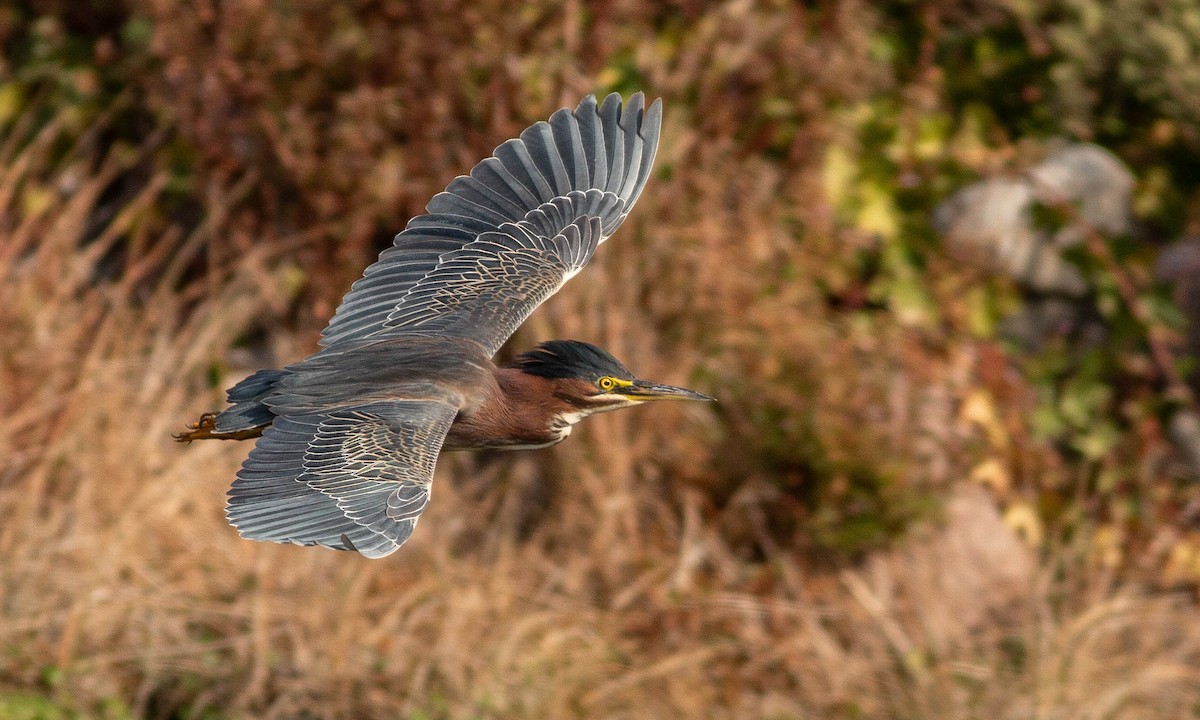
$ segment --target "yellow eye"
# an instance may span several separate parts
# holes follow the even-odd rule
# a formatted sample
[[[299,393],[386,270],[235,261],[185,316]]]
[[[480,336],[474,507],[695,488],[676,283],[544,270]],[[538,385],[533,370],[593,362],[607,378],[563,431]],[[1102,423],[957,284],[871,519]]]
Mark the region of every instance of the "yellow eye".
[[[604,376],[597,382],[600,389],[607,392],[613,390],[616,385],[615,381],[612,377]]]

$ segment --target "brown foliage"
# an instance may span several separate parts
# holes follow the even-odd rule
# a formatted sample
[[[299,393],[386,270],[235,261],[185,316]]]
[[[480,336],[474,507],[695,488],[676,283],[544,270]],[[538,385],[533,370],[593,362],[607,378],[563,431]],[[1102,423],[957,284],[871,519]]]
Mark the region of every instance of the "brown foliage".
[[[92,114],[33,94],[0,136],[0,518],[0,689],[42,693],[59,706],[98,715],[108,700],[135,716],[408,717],[1153,717],[1193,712],[1200,688],[1200,627],[1187,597],[1141,592],[1078,544],[1051,543],[1044,558],[1023,545],[980,490],[961,487],[978,456],[1003,449],[1016,474],[1057,473],[1053,453],[1029,440],[1018,419],[959,415],[965,401],[991,391],[1017,417],[1028,394],[979,344],[932,327],[832,308],[826,289],[857,293],[853,256],[875,240],[836,221],[820,178],[824,143],[840,133],[832,108],[858,102],[894,82],[869,51],[876,15],[867,4],[535,3],[514,10],[506,3],[362,2],[353,4],[139,0],[129,14],[149,23],[148,55],[129,71],[124,92]],[[221,518],[222,494],[248,447],[236,444],[173,445],[169,432],[220,401],[219,390],[260,359],[281,364],[306,354],[341,293],[393,232],[445,183],[525,125],[588,92],[640,88],[668,103],[658,170],[632,217],[591,266],[519,331],[514,348],[556,335],[601,343],[642,375],[719,395],[717,407],[656,407],[589,420],[569,442],[543,453],[445,458],[431,508],[403,551],[381,563],[342,553],[242,542]],[[964,282],[948,268],[934,268],[939,296],[952,297]],[[123,141],[129,116],[153,127],[140,142]],[[943,519],[928,508],[934,495],[948,496]]]

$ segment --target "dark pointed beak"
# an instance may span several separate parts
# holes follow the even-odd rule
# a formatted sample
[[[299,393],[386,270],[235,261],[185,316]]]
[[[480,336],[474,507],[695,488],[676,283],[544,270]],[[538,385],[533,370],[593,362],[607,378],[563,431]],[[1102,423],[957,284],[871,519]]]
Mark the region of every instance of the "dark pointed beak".
[[[622,394],[632,399],[641,401],[654,400],[678,400],[701,401],[715,401],[715,398],[683,388],[641,380],[634,380],[633,384],[621,390]]]

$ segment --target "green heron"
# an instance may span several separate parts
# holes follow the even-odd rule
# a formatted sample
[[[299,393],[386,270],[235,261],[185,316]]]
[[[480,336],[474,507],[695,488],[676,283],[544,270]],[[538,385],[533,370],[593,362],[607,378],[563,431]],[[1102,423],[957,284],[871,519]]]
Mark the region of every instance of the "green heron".
[[[230,489],[226,516],[244,538],[356,551],[372,559],[390,554],[408,539],[429,500],[436,459],[441,450],[542,448],[563,441],[582,417],[656,400],[712,400],[701,393],[639,379],[607,352],[583,341],[547,341],[500,368],[490,359],[530,313],[587,264],[596,248],[622,224],[647,181],[658,144],[661,122],[661,99],[647,107],[640,92],[624,106],[616,93],[599,103],[590,95],[573,111],[565,108],[522,132],[439,193],[353,286],[323,332],[319,352],[283,369],[260,370],[227,391],[229,408],[190,424],[178,440],[259,438]]]

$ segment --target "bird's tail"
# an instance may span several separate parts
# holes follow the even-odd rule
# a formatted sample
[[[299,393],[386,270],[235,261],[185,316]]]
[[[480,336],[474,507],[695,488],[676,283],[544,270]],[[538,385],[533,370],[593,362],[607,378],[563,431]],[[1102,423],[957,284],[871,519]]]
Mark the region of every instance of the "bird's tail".
[[[237,384],[228,391],[227,399],[233,406],[218,414],[205,413],[195,422],[188,424],[184,432],[175,435],[176,440],[183,442],[205,439],[228,439],[239,440],[257,437],[273,422],[274,415],[263,400],[286,371],[279,370],[260,370]]]

